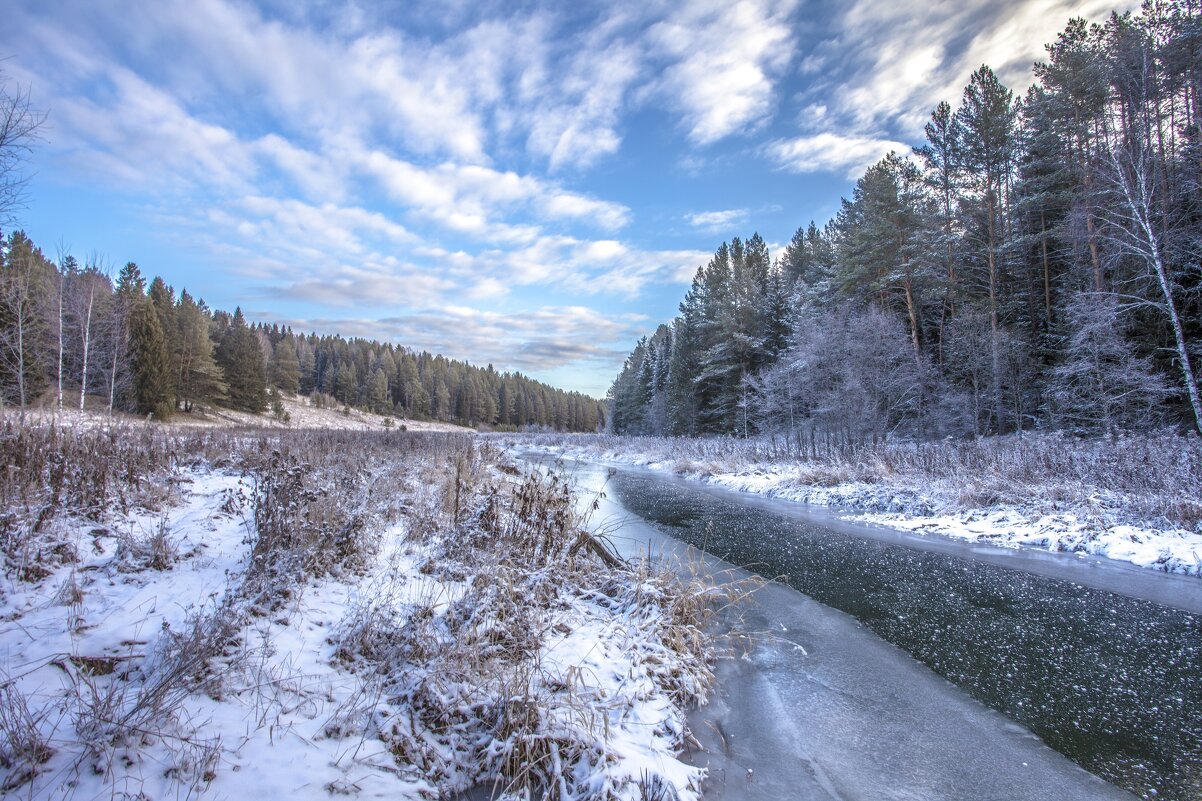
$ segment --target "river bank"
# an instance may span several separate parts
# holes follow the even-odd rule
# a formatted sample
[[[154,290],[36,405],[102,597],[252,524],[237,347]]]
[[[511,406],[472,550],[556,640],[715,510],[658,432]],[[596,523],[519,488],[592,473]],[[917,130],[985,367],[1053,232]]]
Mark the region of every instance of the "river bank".
[[[561,465],[598,504],[597,524],[634,552],[663,551],[716,572],[740,564],[761,575],[776,577],[737,618],[737,626],[757,636],[750,653],[718,664],[716,696],[691,726],[710,751],[698,758],[730,795],[717,798],[772,798],[772,793],[745,795],[756,787],[809,786],[822,771],[841,779],[829,785],[850,798],[1093,798],[1039,789],[1038,774],[1009,776],[1030,766],[990,758],[1005,749],[982,739],[1009,733],[1038,745],[1040,740],[1093,773],[1141,797],[1193,801],[1202,760],[1202,674],[1202,622],[1191,576],[1159,574],[1106,560],[1076,559],[1066,554],[1001,549],[841,521],[823,507],[807,507],[640,468],[564,460]],[[1160,590],[1188,597],[1180,609]],[[841,797],[817,788],[809,798]],[[781,674],[765,684],[760,669]]]
[[[569,801],[649,798],[656,789],[682,801],[697,801],[704,772],[676,759],[687,738],[686,714],[712,686],[710,642],[702,630],[709,605],[706,589],[593,550],[565,481],[524,475],[478,439],[449,434],[187,430],[141,426],[104,429],[0,426],[0,583],[0,796],[16,798],[385,797],[407,799],[451,798],[475,788],[512,797],[552,796]]]
[[[1086,443],[1054,437],[974,443],[936,443],[927,449],[887,446],[818,460],[781,457],[755,441],[674,439],[596,435],[537,435],[502,439],[513,445],[571,458],[638,466],[756,495],[831,508],[845,518],[914,532],[994,545],[1098,556],[1160,571],[1202,576],[1202,460],[1196,444],[1177,437]]]

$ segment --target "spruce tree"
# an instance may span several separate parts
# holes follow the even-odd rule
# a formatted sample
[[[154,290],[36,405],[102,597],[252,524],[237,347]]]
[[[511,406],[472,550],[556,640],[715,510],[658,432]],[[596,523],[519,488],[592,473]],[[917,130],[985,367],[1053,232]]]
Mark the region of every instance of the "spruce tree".
[[[255,413],[263,411],[267,407],[266,367],[262,351],[256,335],[247,325],[240,309],[236,308],[234,316],[217,349],[216,359],[224,374],[228,389],[228,403],[232,408]]]
[[[385,371],[381,368],[377,368],[372,375],[368,386],[367,399],[368,406],[371,411],[380,414],[385,413],[389,407],[388,381]]]
[[[129,315],[129,354],[132,368],[134,397],[137,412],[144,415],[151,414],[158,420],[165,420],[170,417],[175,407],[172,389],[171,362],[163,332],[152,302],[146,296],[134,299]]]
[[[179,348],[178,376],[177,381],[178,397],[185,411],[191,411],[195,402],[215,402],[227,399],[227,387],[223,374],[214,357],[215,346],[210,335],[211,322],[203,302],[197,304],[185,289],[181,294],[175,315]]]
[[[300,365],[296,349],[290,336],[280,340],[275,347],[271,364],[271,378],[273,386],[286,393],[295,394],[300,390]]]
[[[175,319],[176,314],[174,292],[160,277],[155,277],[149,286],[148,295],[162,331],[168,360],[168,388],[172,405],[177,408],[179,404],[179,394],[178,379],[180,370],[181,346],[178,335],[178,325]]]

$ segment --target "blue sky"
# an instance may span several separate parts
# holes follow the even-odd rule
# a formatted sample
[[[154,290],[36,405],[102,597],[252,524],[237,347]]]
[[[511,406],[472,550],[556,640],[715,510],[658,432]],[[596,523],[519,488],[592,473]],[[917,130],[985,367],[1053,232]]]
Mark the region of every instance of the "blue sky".
[[[118,266],[128,260],[222,309],[240,305],[251,319],[285,322],[300,330],[374,337],[510,370],[601,396],[637,338],[673,315],[693,273],[723,240],[759,231],[776,253],[800,224],[827,221],[862,169],[889,151],[916,144],[935,102],[956,102],[970,71],[987,62],[1021,93],[1030,79],[1030,66],[1072,15],[1101,20],[1114,2],[899,0],[587,3],[439,2],[361,3],[207,0],[148,2],[9,0],[0,34],[0,69],[50,115],[32,162],[30,202],[19,222],[51,256],[61,249]]]

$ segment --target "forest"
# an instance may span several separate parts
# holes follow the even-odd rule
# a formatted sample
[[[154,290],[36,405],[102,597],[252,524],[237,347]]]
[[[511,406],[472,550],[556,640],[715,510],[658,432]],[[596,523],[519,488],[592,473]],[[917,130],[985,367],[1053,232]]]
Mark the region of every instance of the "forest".
[[[1140,14],[1114,14],[1103,25],[1072,19],[1034,69],[1035,82],[1019,97],[985,64],[973,73],[957,105],[939,102],[925,127],[925,143],[908,154],[893,152],[866,170],[831,221],[802,226],[774,260],[760,234],[722,244],[696,275],[675,319],[638,343],[608,392],[614,433],[686,435],[759,433],[855,442],[895,435],[921,439],[1045,430],[1095,434],[1169,426],[1202,431],[1197,375],[1202,327],[1202,15],[1196,3],[1148,3]]]
[[[568,431],[596,431],[604,422],[604,409],[596,400],[580,393],[563,391],[514,372],[501,372],[386,343],[333,335],[299,334],[286,327],[248,322],[240,311],[213,310],[185,290],[177,293],[160,277],[147,282],[137,264],[127,263],[114,281],[94,260],[84,265],[66,253],[51,261],[22,231],[7,236],[0,251],[0,402],[25,407],[35,403],[83,410],[90,405],[151,416],[158,421],[214,404],[243,411],[284,413],[277,393],[305,394],[316,404],[360,408],[375,413],[507,430],[541,428]]]

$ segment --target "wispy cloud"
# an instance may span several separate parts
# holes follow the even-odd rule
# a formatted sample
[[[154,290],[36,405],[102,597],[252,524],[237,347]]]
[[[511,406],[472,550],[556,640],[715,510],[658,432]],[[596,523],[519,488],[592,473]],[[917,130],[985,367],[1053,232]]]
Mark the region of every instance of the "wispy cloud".
[[[749,209],[730,209],[726,210],[720,210],[690,213],[685,215],[685,219],[694,227],[709,229],[722,229],[745,223],[749,217],[750,213]]]
[[[764,149],[768,156],[782,168],[793,172],[804,173],[823,170],[843,173],[850,179],[855,179],[868,167],[891,151],[896,151],[904,155],[909,152],[909,146],[892,140],[869,137],[847,136],[828,132],[769,142]]]
[[[796,48],[789,23],[798,3],[789,0],[755,0],[740,3],[718,2],[682,4],[673,15],[651,27],[650,37],[658,50],[671,58],[654,89],[683,113],[690,138],[702,146],[756,126],[767,119],[772,107],[775,83],[792,59]]]
[[[807,92],[831,110],[826,129],[879,137],[883,134],[918,136],[931,110],[941,99],[956,104],[971,72],[983,63],[991,65],[1003,80],[1021,89],[1030,81],[1032,63],[1046,56],[1043,45],[1053,40],[1071,16],[1102,20],[1112,10],[1138,7],[1135,0],[1020,0],[1003,4],[985,0],[945,3],[904,0],[887,4],[865,0],[852,0],[834,20],[834,34],[808,53],[807,62],[813,74],[827,76],[810,84]]]

